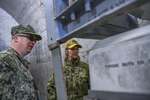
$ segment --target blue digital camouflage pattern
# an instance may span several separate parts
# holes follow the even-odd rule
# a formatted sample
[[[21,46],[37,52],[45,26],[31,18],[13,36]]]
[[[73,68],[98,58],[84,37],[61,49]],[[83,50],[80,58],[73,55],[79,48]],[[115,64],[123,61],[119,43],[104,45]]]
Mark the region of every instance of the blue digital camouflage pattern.
[[[25,59],[20,56],[19,55],[14,49],[8,48],[10,49],[8,49],[4,51],[0,52],[0,100],[36,100],[37,98],[36,92],[36,88],[34,83],[33,78],[31,74],[27,68],[28,67],[28,63]]]
[[[68,100],[83,100],[83,96],[87,95],[88,94],[89,84],[89,76],[88,65],[85,63],[81,61],[80,62],[80,58],[76,59],[70,60],[66,58],[65,60],[64,69],[63,68],[64,72],[64,76],[67,90],[67,96]],[[52,74],[48,83],[48,99],[51,100],[57,100],[56,94],[54,78],[54,74]]]

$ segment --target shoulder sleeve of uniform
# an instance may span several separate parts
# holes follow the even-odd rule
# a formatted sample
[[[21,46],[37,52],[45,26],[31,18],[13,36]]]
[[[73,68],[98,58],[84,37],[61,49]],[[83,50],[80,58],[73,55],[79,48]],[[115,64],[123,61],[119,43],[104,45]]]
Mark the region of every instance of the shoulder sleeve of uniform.
[[[86,63],[82,61],[80,61],[80,64],[84,67],[88,67],[90,66]]]
[[[1,68],[0,69],[2,69],[2,67],[6,67],[10,64],[5,61],[6,54],[0,54],[0,66]]]
[[[48,98],[50,100],[56,100],[56,90],[55,85],[54,74],[52,74],[51,73],[50,78],[48,82],[48,95],[49,93]]]
[[[18,70],[16,68],[17,62],[16,64],[16,59],[14,59],[14,57],[6,53],[2,54],[0,54],[0,62],[3,66],[8,67],[10,68],[8,69],[15,70],[13,71]]]
[[[0,98],[7,98],[8,93],[9,95],[13,94],[13,89],[11,87],[12,82],[11,84],[11,78],[15,72],[13,72],[15,71],[11,68],[9,63],[5,61],[5,58],[2,54],[0,57],[0,95],[1,97]]]

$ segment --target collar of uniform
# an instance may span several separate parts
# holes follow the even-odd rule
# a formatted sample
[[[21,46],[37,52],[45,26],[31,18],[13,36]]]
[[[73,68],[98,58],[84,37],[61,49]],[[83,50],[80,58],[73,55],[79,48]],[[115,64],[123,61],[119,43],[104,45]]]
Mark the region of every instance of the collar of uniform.
[[[66,57],[64,61],[66,66],[74,66],[74,67],[80,63],[80,57],[73,59],[71,59],[71,60],[67,58]]]
[[[29,66],[28,65],[30,64],[27,60],[20,56],[18,52],[14,49],[10,47],[8,49],[9,53],[10,52],[17,56],[20,61],[28,68]]]

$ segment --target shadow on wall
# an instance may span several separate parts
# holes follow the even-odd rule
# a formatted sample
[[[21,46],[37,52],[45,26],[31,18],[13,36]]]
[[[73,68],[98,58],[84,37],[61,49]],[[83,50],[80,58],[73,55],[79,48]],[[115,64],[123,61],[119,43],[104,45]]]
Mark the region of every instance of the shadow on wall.
[[[15,19],[4,10],[1,8],[0,9],[0,51],[1,51],[8,47],[11,41],[11,36],[10,31],[11,33],[11,27],[17,25],[18,25],[18,24]]]

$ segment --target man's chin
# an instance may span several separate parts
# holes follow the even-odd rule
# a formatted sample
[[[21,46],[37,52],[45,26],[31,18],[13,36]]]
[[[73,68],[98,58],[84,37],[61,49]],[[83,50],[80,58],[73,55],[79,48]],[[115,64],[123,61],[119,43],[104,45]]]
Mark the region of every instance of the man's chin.
[[[75,59],[79,57],[77,56],[72,57]]]
[[[27,54],[31,53],[31,51],[30,49],[27,53]]]

